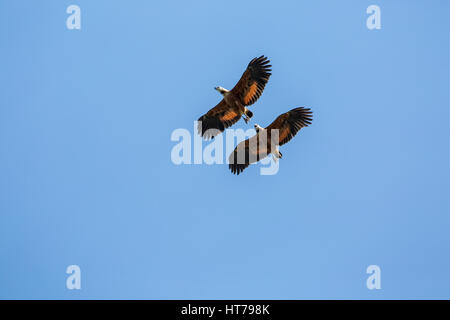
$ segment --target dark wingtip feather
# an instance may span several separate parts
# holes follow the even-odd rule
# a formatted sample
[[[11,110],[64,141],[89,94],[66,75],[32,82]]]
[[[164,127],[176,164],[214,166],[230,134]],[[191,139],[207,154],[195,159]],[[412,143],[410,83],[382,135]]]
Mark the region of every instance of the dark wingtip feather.
[[[247,165],[243,164],[229,164],[229,168],[233,174],[238,175],[243,172]]]
[[[313,114],[310,108],[300,107],[293,109],[290,112],[290,118],[294,121],[299,122],[303,126],[301,127],[306,127],[310,125],[312,122],[313,118]]]
[[[213,138],[225,130],[224,124],[218,119],[215,117],[211,117],[205,114],[198,119],[198,128],[197,126],[198,134],[201,136],[206,140],[209,140]]]
[[[247,105],[250,105],[254,103],[258,100],[262,93],[271,75],[272,75],[271,70],[270,60],[263,55],[259,57],[252,59],[249,64],[247,68],[251,73],[251,79],[257,82],[257,86],[258,88],[255,96],[249,101]]]
[[[241,161],[238,161],[238,152],[236,151],[238,149],[235,149],[235,151],[230,155],[229,160],[229,168],[233,174],[239,175],[241,173],[249,166],[248,159],[248,155],[245,156],[245,158],[244,163],[238,163]]]

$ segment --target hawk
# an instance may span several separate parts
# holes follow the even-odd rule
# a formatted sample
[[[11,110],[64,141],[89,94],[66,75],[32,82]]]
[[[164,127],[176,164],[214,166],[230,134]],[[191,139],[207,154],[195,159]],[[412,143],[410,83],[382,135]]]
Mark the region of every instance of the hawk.
[[[255,123],[256,135],[239,143],[229,157],[229,167],[232,172],[238,175],[252,163],[254,163],[272,154],[275,160],[283,157],[277,146],[283,145],[292,139],[297,133],[301,129],[311,124],[312,120],[312,111],[308,108],[298,107],[278,116],[268,127],[264,128]]]
[[[255,103],[261,95],[271,75],[271,68],[270,61],[265,55],[251,60],[239,81],[231,91],[219,86],[215,88],[224,98],[212,109],[198,119],[198,132],[204,139],[210,139],[222,132],[227,128],[234,124],[243,116],[246,124],[254,114],[246,107]]]

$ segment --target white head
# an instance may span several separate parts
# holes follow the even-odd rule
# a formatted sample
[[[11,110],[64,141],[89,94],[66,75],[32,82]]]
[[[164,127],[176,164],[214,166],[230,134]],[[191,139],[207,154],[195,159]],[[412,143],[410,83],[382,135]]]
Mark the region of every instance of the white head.
[[[218,91],[218,92],[224,96],[225,94],[229,92],[230,91],[222,87],[218,86],[218,87],[213,88]]]
[[[257,134],[259,131],[265,129],[263,128],[257,124],[255,124],[254,127],[256,131]]]

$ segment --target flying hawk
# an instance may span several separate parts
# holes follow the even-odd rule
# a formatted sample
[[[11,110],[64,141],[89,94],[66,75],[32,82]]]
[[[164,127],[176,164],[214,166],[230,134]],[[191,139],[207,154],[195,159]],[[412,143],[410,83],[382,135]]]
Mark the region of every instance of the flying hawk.
[[[214,88],[223,96],[222,101],[198,119],[198,133],[206,139],[209,139],[222,132],[227,128],[234,124],[243,116],[246,124],[254,114],[245,107],[251,105],[256,102],[261,95],[267,82],[271,74],[271,69],[270,60],[266,57],[262,56],[251,60],[241,78],[232,90],[228,90],[219,86]],[[214,130],[206,131],[210,129],[216,129]]]
[[[235,174],[239,174],[252,163],[255,163],[269,155],[272,154],[275,160],[282,157],[281,151],[280,153],[277,147],[286,143],[292,139],[301,128],[306,127],[312,122],[312,111],[308,108],[299,107],[280,115],[267,127],[263,128],[255,124],[256,135],[238,144],[234,151],[229,155],[229,169]],[[274,130],[278,130],[278,138],[276,134]]]

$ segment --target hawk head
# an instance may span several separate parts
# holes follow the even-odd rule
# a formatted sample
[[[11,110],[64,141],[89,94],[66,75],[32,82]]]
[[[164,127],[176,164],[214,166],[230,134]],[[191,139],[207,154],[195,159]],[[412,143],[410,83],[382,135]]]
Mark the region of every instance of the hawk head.
[[[218,86],[214,88],[216,90],[221,94],[224,96],[225,94],[229,92],[230,91],[222,87]]]
[[[257,124],[255,124],[254,127],[256,131],[256,133],[260,133],[258,132],[263,129],[262,127]]]

